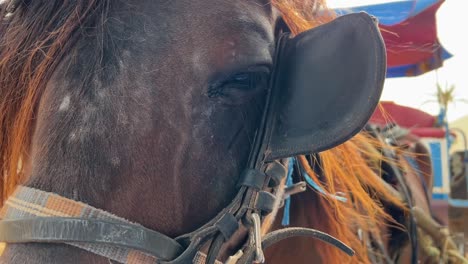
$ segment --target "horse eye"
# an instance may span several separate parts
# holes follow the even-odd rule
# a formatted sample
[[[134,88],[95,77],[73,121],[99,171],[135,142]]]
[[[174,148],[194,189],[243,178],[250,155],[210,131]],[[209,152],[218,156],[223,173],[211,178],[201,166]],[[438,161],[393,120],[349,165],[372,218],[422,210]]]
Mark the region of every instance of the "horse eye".
[[[268,74],[260,72],[251,72],[247,73],[241,73],[234,76],[230,79],[229,78],[225,84],[221,88],[226,92],[230,92],[229,89],[231,89],[248,92],[253,90],[264,89],[267,87],[268,78]]]
[[[222,97],[226,98],[233,97],[233,99],[238,99],[247,98],[251,97],[261,91],[267,89],[268,85],[269,77],[269,73],[264,71],[257,72],[246,72],[238,73],[234,74],[220,82],[214,83],[209,87],[208,94],[210,98]]]

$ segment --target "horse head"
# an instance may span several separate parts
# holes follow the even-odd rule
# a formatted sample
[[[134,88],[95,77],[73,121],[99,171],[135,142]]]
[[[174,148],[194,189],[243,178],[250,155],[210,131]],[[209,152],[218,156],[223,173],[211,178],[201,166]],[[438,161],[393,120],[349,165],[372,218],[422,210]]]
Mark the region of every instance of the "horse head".
[[[226,220],[235,231],[246,213],[256,213],[260,208],[250,208],[251,202],[243,202],[245,190],[252,201],[258,200],[258,190],[251,190],[251,179],[244,180],[246,169],[264,174],[277,160],[294,155],[321,151],[344,142],[359,131],[370,116],[379,99],[385,72],[385,51],[374,20],[364,14],[348,16],[296,36],[283,33],[302,27],[294,9],[320,7],[311,1],[295,5],[287,1],[190,1],[186,0],[166,1],[103,1],[91,0],[69,1],[56,0],[45,3],[38,1],[9,2],[13,7],[3,9],[5,22],[1,27],[1,108],[2,172],[5,177],[5,196],[10,195],[17,182],[36,194],[53,195],[107,212],[106,217],[117,216],[170,237],[180,237],[180,247],[192,246],[191,231],[205,238],[230,233],[216,224]],[[3,259],[30,262],[33,258],[47,263],[72,258],[81,263],[107,261],[88,252],[64,245],[38,244],[9,244]],[[19,218],[12,211],[4,208],[2,218]],[[267,187],[268,179],[254,187]],[[17,192],[9,203],[22,196]],[[83,217],[82,211],[71,216]],[[71,215],[54,212],[56,216]]]

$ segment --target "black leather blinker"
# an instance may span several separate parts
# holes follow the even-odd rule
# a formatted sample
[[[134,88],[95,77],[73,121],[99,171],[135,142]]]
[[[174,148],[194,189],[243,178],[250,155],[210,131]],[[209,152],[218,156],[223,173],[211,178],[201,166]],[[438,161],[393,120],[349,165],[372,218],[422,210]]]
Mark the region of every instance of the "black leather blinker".
[[[278,42],[275,62],[275,66],[270,83],[270,92],[265,109],[263,121],[257,139],[260,143],[254,156],[256,167],[274,160],[298,155],[315,153],[332,148],[346,141],[359,132],[366,124],[378,104],[386,75],[386,53],[384,43],[375,19],[365,13],[354,13],[339,17],[331,22],[302,33],[293,38],[285,34]]]

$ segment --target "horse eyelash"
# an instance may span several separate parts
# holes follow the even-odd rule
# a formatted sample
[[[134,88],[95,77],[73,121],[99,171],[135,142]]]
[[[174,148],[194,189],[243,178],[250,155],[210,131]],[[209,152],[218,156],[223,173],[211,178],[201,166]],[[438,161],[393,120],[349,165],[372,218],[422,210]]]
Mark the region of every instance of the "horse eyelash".
[[[266,76],[260,76],[260,75],[265,73],[259,72],[242,72],[230,76],[230,77],[226,78],[221,81],[218,81],[213,83],[209,86],[207,94],[209,98],[213,98],[225,95],[222,90],[224,90],[226,85],[232,82],[233,83],[237,81],[245,81],[245,79],[247,79],[249,88],[255,85],[256,85],[258,81],[262,79],[262,78]],[[243,75],[247,75],[244,78]]]

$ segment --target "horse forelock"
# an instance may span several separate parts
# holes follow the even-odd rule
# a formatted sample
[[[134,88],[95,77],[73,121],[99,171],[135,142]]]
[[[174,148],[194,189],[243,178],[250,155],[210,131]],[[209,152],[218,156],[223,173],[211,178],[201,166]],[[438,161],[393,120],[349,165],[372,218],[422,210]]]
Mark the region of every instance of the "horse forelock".
[[[271,2],[280,12],[284,20],[293,34],[297,34],[301,32],[312,28],[330,21],[335,18],[335,13],[328,9],[326,4],[326,0],[272,0]]]

